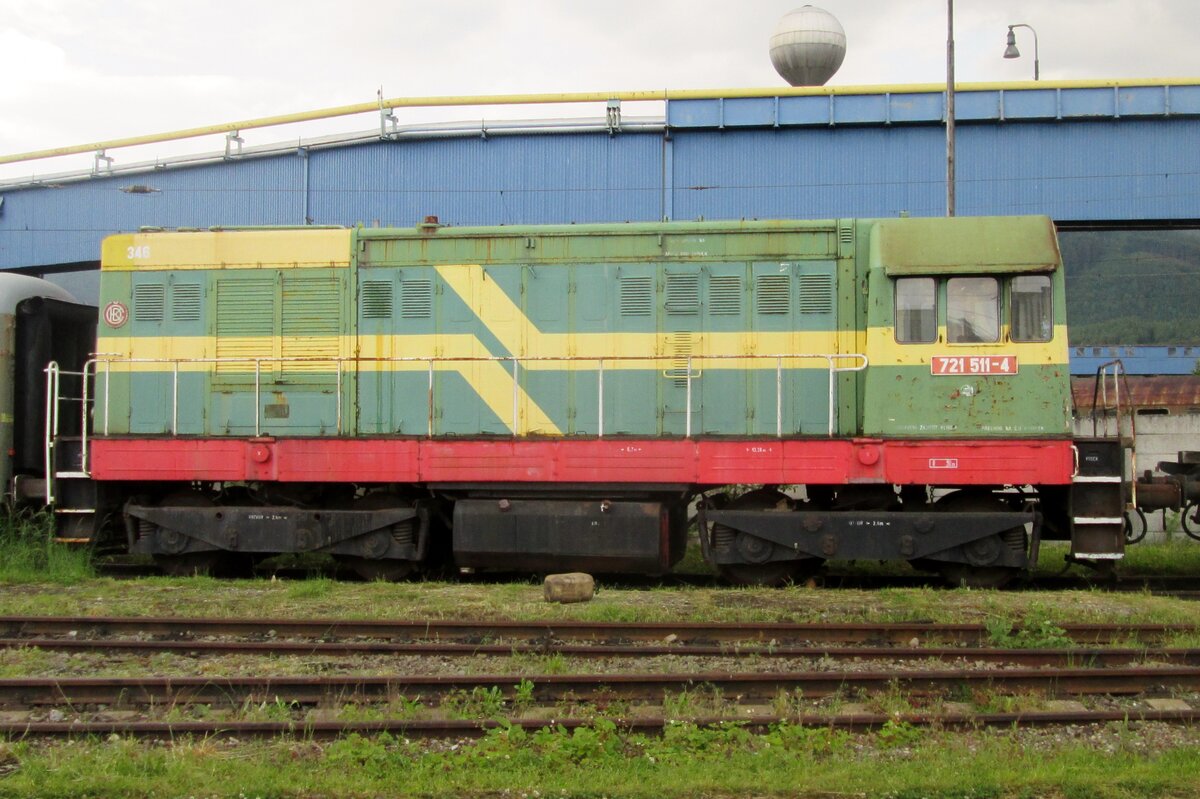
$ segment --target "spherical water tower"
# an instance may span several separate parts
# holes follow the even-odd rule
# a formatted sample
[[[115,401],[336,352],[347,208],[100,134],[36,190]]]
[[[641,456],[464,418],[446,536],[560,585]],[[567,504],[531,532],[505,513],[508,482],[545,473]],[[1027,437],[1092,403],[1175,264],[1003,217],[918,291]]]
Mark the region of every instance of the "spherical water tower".
[[[843,62],[846,51],[846,37],[842,26],[831,13],[813,6],[807,5],[788,12],[780,21],[770,39],[770,58],[777,72],[793,86],[823,86],[836,72]]]

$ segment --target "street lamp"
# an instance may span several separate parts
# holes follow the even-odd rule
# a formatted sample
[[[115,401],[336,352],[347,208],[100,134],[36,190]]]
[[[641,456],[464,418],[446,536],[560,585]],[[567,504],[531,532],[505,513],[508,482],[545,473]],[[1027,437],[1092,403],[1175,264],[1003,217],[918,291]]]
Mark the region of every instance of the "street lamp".
[[[1027,28],[1033,33],[1035,50],[1034,71],[1034,81],[1039,80],[1040,76],[1038,45],[1038,39],[1036,31],[1032,26],[1023,23],[1008,25],[1007,46],[1003,56],[1006,59],[1014,59],[1020,57],[1020,53],[1016,45],[1016,40],[1014,28]]]

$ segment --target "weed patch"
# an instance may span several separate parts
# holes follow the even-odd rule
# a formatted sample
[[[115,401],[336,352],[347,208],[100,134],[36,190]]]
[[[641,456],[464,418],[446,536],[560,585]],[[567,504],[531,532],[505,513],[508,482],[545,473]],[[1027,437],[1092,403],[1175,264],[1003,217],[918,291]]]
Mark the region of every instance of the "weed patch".
[[[502,689],[497,686],[492,686],[487,688],[477,687],[468,692],[464,690],[453,691],[445,697],[442,706],[447,714],[452,718],[471,719],[489,719],[501,717],[505,714],[506,701]]]
[[[1017,625],[1011,618],[994,616],[986,618],[984,623],[988,633],[989,643],[994,647],[1024,649],[1068,648],[1073,646],[1074,642],[1062,627],[1054,620],[1050,618],[1050,614],[1044,606],[1034,604],[1027,615]]]
[[[53,520],[48,513],[27,514],[0,515],[0,583],[19,584],[40,582],[62,584],[78,583],[95,576],[87,550],[72,548],[52,541]]]

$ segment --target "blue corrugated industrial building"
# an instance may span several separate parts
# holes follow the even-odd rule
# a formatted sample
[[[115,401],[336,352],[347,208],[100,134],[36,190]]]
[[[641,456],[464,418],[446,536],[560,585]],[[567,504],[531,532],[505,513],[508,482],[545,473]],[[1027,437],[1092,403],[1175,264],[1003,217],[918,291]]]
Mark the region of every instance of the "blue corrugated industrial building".
[[[0,269],[94,264],[103,235],[144,226],[184,227],[323,224],[412,225],[431,214],[450,225],[512,224],[707,218],[799,218],[929,216],[945,213],[945,94],[931,88],[781,90],[778,97],[716,97],[668,100],[664,119],[621,119],[613,111],[596,122],[484,123],[386,129],[373,136],[341,137],[131,167],[98,159],[95,173],[0,183]],[[957,211],[960,215],[1040,213],[1067,222],[1200,219],[1200,82],[1060,84],[1033,83],[971,87],[957,92]]]
[[[1200,373],[1200,347],[1182,346],[1077,346],[1070,349],[1070,368],[1073,375],[1095,375],[1100,367],[1115,360],[1120,360],[1125,372],[1132,375],[1191,375]]]

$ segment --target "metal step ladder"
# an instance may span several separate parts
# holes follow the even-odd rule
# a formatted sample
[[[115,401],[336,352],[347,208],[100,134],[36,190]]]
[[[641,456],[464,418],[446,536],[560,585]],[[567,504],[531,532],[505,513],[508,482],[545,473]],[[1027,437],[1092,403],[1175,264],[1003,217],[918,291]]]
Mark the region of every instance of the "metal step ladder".
[[[92,373],[86,364],[82,372],[64,371],[53,361],[46,366],[45,450],[45,502],[55,516],[55,542],[69,544],[86,544],[92,542],[97,512],[96,491],[89,468],[88,428],[94,401],[89,389]],[[65,417],[79,420],[79,429],[65,432],[61,428]],[[78,379],[78,393],[63,391],[63,377],[73,382]],[[63,414],[64,405],[78,405],[78,414]]]
[[[1076,438],[1074,446],[1076,460],[1070,502],[1071,528],[1071,559],[1095,563],[1120,560],[1124,555],[1125,512],[1135,504],[1134,487],[1128,475],[1136,472],[1136,427],[1132,407],[1121,403],[1122,390],[1129,396],[1125,370],[1120,359],[1102,365],[1097,369],[1091,413],[1092,437]]]

